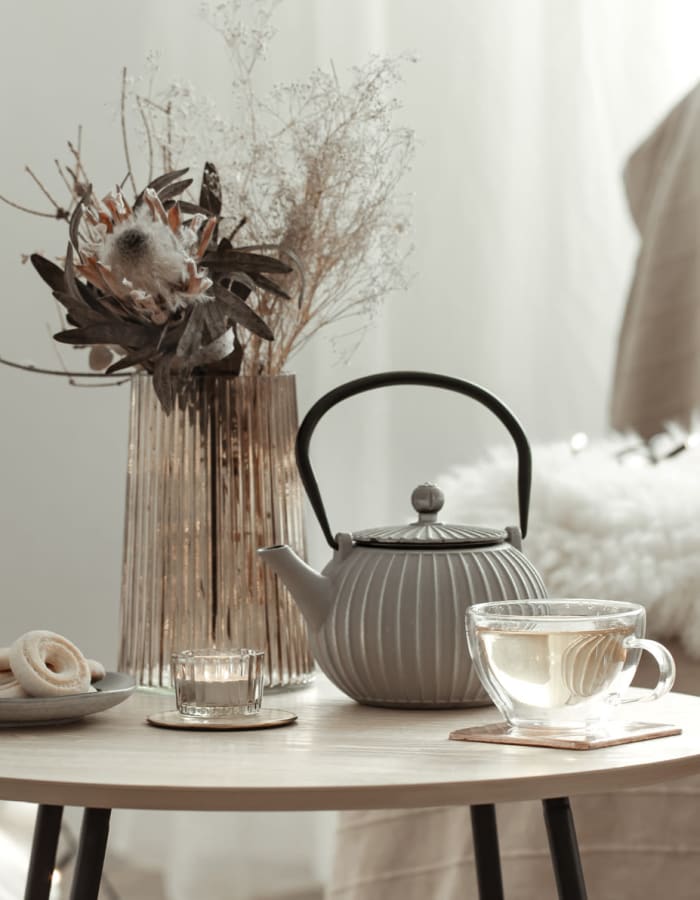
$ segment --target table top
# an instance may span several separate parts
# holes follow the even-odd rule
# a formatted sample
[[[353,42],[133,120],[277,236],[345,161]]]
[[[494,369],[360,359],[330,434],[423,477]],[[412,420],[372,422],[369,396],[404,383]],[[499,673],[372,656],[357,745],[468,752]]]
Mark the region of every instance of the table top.
[[[80,806],[193,810],[295,810],[397,808],[502,802],[623,789],[700,772],[700,698],[674,693],[655,703],[631,705],[624,710],[630,718],[681,725],[683,735],[588,751],[507,746],[449,741],[450,731],[500,719],[493,707],[466,710],[410,711],[364,707],[352,701],[319,676],[312,687],[266,695],[264,706],[297,712],[298,722],[284,727],[252,731],[218,732],[168,730],[144,724],[147,714],[174,707],[174,696],[141,689],[119,706],[76,723],[46,727],[14,728],[0,730],[0,799]]]

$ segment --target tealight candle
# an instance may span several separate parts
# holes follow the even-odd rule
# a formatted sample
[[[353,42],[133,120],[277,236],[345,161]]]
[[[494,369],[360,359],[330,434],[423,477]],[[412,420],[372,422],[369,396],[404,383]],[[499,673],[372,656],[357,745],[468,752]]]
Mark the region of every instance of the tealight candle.
[[[263,669],[264,651],[242,648],[229,650],[207,649],[182,651],[172,655],[171,664],[178,711],[183,715],[208,718],[256,714],[261,706],[263,691]]]

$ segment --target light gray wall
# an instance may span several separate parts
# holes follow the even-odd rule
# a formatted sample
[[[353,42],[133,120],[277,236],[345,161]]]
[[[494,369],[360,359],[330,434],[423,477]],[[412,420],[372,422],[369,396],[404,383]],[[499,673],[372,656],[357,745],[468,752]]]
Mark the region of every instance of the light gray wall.
[[[333,62],[341,75],[370,51],[417,51],[421,61],[406,68],[402,119],[417,128],[418,154],[405,186],[414,196],[412,279],[408,293],[391,297],[348,366],[340,366],[322,333],[296,362],[301,412],[325,390],[351,377],[391,367],[438,370],[484,383],[511,404],[534,440],[559,438],[577,430],[602,431],[615,336],[636,244],[627,216],[618,173],[625,156],[658,116],[700,73],[684,27],[693,9],[685,2],[650,3],[645,14],[596,2],[584,5],[574,26],[562,11],[545,29],[536,3],[486,2],[426,4],[288,0],[278,12],[279,35],[266,70],[268,80],[302,77],[314,61]],[[128,405],[128,388],[72,388],[65,381],[2,368],[0,377],[0,645],[31,626],[64,630],[90,653],[115,663]],[[147,50],[159,49],[165,76],[191,80],[225,107],[229,81],[224,50],[197,14],[198,4],[127,0],[116,5],[74,0],[68,5],[26,0],[6,17],[0,61],[0,103],[4,122],[0,153],[0,192],[32,207],[48,207],[23,170],[27,163],[57,192],[61,187],[52,166],[82,122],[85,161],[95,182],[107,190],[124,172],[117,113],[121,66],[140,75]],[[314,448],[334,528],[362,527],[405,517],[411,486],[503,439],[500,426],[456,397],[402,390],[352,401],[320,430]],[[35,250],[58,255],[64,250],[65,225],[0,206],[1,355],[54,367],[59,362],[50,335],[58,323],[49,293],[20,255]],[[321,563],[326,551],[314,525],[310,529],[312,559]],[[63,360],[79,368],[85,358],[67,349]],[[520,30],[501,30],[505,14],[516,17]],[[513,65],[530,74],[532,81],[512,78]],[[637,44],[624,36],[633,27]]]

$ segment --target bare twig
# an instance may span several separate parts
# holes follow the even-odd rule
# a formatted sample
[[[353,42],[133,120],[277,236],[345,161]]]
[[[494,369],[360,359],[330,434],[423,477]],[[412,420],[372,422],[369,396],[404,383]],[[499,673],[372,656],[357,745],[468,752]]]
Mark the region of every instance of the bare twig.
[[[71,379],[68,383],[73,386],[81,388],[96,388],[120,386],[120,385],[128,383],[131,381],[131,376],[127,374],[127,377],[121,378],[114,380],[109,380],[109,377],[104,375],[100,375],[101,381],[97,381],[83,384],[77,382]],[[87,377],[83,375],[82,377]]]
[[[25,171],[29,174],[32,179],[52,205],[57,209],[61,207],[33,171],[29,165],[25,165]]]
[[[153,142],[150,124],[143,107],[142,97],[136,95],[135,99],[142,121],[147,142],[148,156],[148,181],[150,182],[153,178],[153,161],[154,157],[153,148]]]
[[[146,105],[150,106],[160,112],[164,114],[168,113],[167,107],[155,101],[150,97],[146,96],[143,96],[139,99]]]
[[[71,184],[68,179],[59,160],[54,158],[54,162],[60,176],[64,184],[70,193],[72,200],[75,200],[75,182]]]
[[[80,182],[81,178],[85,183],[89,183],[90,179],[88,177],[82,161],[82,152],[81,148],[82,134],[82,126],[78,126],[78,138],[77,147],[70,141],[67,142],[70,151],[74,158],[76,167],[76,172],[74,176],[76,183]]]
[[[19,204],[0,194],[0,200],[9,206],[29,214],[53,219],[60,218],[68,218],[68,214],[59,216],[56,211],[50,213],[32,209]]]
[[[172,133],[172,103],[168,102],[166,106],[167,139],[165,162],[165,170],[169,171],[173,170],[172,151],[173,138]]]
[[[36,366],[32,364],[19,363],[0,356],[0,365],[11,367],[38,374],[43,374],[69,378],[78,378],[100,379],[103,383],[108,380],[103,373],[87,372],[75,372],[51,369]],[[112,382],[113,384],[122,383],[129,379],[127,378]]]
[[[127,85],[127,70],[124,66],[122,70],[122,75],[120,111],[120,118],[123,149],[128,173],[127,177],[131,184],[134,196],[138,194],[133,173],[130,157],[128,140],[126,122],[126,113],[125,109],[126,105]]]
[[[228,236],[229,242],[232,242],[237,233],[240,231],[247,222],[247,217],[243,216],[238,222]]]

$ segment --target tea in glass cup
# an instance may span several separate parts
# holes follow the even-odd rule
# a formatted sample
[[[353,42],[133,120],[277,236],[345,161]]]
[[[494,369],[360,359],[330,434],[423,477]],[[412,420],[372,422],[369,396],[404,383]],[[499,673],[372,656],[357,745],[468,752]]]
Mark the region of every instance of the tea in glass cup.
[[[603,731],[617,705],[638,700],[654,700],[671,690],[675,676],[675,664],[669,651],[662,644],[645,639],[646,613],[642,606],[630,603],[588,599],[545,599],[479,604],[469,607],[466,614],[468,646],[477,672],[486,691],[511,726],[521,730],[542,729],[590,734]],[[635,674],[643,649],[654,655],[659,668],[659,680],[654,690],[633,698],[623,697]]]

